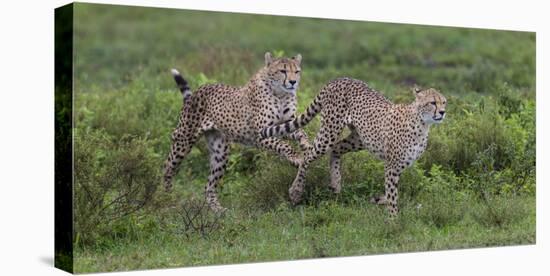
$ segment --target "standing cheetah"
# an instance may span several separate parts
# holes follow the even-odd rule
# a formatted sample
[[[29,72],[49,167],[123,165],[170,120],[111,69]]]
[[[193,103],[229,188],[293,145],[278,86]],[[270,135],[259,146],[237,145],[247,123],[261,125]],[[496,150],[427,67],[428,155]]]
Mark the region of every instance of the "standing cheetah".
[[[164,184],[167,191],[171,190],[173,177],[176,175],[179,165],[203,133],[206,139],[210,155],[210,174],[205,189],[207,202],[210,208],[217,212],[225,210],[219,203],[216,191],[217,184],[223,175],[227,163],[230,143],[235,142],[276,152],[296,166],[302,163],[302,159],[289,144],[278,138],[262,138],[259,134],[262,128],[294,119],[297,104],[296,95],[300,80],[301,55],[297,55],[291,58],[273,58],[270,53],[265,53],[265,65],[243,87],[235,87],[222,84],[212,84],[201,86],[193,95],[184,78],[174,68],[172,72],[175,80],[183,95],[184,101],[178,124],[172,135],[172,146],[165,163],[164,176]],[[297,130],[284,137],[298,141],[303,149],[309,148],[309,142],[303,130]]]
[[[370,200],[374,203],[387,205],[391,216],[395,216],[398,212],[398,181],[403,170],[412,164],[425,151],[430,126],[441,122],[445,116],[446,98],[437,91],[431,88],[426,90],[414,89],[416,100],[410,104],[394,104],[360,80],[348,78],[340,78],[330,82],[324,87],[304,114],[292,121],[266,128],[260,133],[264,137],[278,136],[293,132],[310,122],[317,113],[321,112],[322,118],[321,127],[315,140],[313,147],[309,152],[305,153],[304,162],[300,165],[298,173],[289,191],[291,202],[296,204],[300,201],[304,188],[304,178],[309,164],[327,151],[331,150],[330,165],[331,180],[330,187],[335,193],[339,193],[341,189],[341,175],[340,171],[341,157],[345,153],[366,149],[385,162],[385,194]],[[346,125],[351,131],[350,135],[341,141],[336,141]]]

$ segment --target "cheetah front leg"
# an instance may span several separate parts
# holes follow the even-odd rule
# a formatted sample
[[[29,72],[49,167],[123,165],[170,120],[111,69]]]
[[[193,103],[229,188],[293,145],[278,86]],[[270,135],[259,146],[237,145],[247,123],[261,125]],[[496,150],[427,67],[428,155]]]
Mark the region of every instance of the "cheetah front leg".
[[[396,217],[398,213],[398,207],[397,203],[398,199],[398,182],[402,171],[401,166],[390,164],[386,164],[385,169],[385,190],[384,195],[372,198],[371,201],[373,203],[382,205],[386,205],[390,214],[390,217]]]
[[[303,129],[299,129],[284,137],[295,141],[299,142],[300,149],[304,152],[310,150],[312,146],[311,145],[309,141],[309,139],[307,135]]]
[[[259,148],[268,150],[276,153],[282,157],[286,159],[292,164],[297,167],[302,163],[303,159],[291,146],[291,145],[287,143],[279,138],[273,137],[267,138],[261,138],[256,141],[256,143]]]
[[[333,193],[340,193],[341,189],[341,156],[346,153],[351,152],[357,151],[363,149],[363,144],[359,136],[355,130],[352,131],[346,138],[339,142],[335,145],[332,150],[330,160],[330,171],[331,181],[329,187]]]
[[[205,194],[206,200],[209,206],[214,212],[219,213],[224,212],[227,208],[222,207],[218,199],[217,190],[217,186],[225,171],[228,160],[229,148],[229,144],[223,135],[217,131],[210,131],[205,134],[209,151],[210,167],[210,174],[208,178],[208,182],[205,188]]]

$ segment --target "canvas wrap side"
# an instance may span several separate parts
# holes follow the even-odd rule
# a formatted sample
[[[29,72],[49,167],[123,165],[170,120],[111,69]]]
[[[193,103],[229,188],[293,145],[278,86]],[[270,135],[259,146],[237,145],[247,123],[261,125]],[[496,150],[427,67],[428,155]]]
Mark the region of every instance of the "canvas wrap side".
[[[73,108],[73,77],[72,73],[73,63],[73,3],[55,9],[55,242],[55,252],[54,263],[55,267],[73,273],[73,172],[72,168],[73,160],[72,142]]]

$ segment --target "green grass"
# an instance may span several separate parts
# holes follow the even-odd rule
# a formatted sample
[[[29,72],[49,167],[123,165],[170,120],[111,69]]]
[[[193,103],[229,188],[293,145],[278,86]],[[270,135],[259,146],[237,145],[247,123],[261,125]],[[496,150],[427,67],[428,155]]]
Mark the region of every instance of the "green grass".
[[[484,210],[485,206],[475,203],[457,218],[449,218],[448,212],[435,209],[417,208],[408,204],[397,221],[387,221],[385,210],[372,205],[343,205],[335,201],[327,201],[316,207],[311,206],[292,208],[283,205],[276,209],[257,215],[251,215],[235,210],[230,211],[223,223],[223,228],[208,237],[178,235],[166,229],[158,229],[136,233],[137,239],[117,241],[101,250],[84,248],[77,251],[76,271],[83,272],[121,270],[251,262],[389,253],[525,244],[535,243],[535,212],[533,202],[527,198],[508,198],[505,202],[501,202],[496,208],[513,208],[516,212],[513,219],[502,224],[496,223]],[[441,226],[439,220],[445,221]]]
[[[535,33],[530,33],[255,15],[75,4],[75,170],[75,272],[90,272],[281,260],[526,244],[535,243],[535,144]],[[305,202],[297,207],[289,207],[287,192],[297,170],[273,154],[238,145],[233,145],[227,172],[219,188],[220,200],[229,210],[225,216],[217,219],[203,210],[199,217],[219,224],[205,233],[186,228],[181,214],[202,197],[208,173],[207,149],[202,139],[183,163],[171,195],[160,190],[162,164],[170,146],[170,135],[177,122],[182,100],[168,69],[177,67],[190,82],[193,91],[201,84],[215,81],[235,85],[243,85],[263,63],[263,55],[267,50],[285,55],[303,54],[302,80],[298,94],[301,113],[326,82],[344,75],[364,80],[395,102],[404,103],[413,99],[410,87],[414,84],[439,88],[449,101],[445,123],[432,128],[427,151],[402,177],[400,183],[400,217],[389,222],[384,208],[368,204],[368,198],[383,190],[383,164],[366,152],[347,154],[343,159],[343,191],[338,197],[328,192],[328,159],[324,157],[312,165],[308,175]],[[316,118],[305,130],[313,137],[320,126]]]

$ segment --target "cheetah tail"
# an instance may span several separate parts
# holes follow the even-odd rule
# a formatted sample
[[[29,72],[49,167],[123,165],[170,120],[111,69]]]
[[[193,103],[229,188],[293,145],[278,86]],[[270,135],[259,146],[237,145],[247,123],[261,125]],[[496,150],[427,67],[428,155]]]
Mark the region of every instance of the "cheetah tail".
[[[171,72],[177,85],[181,92],[183,96],[183,99],[186,103],[189,98],[190,98],[191,94],[191,90],[188,85],[187,81],[182,77],[178,70],[174,69],[171,69]]]
[[[269,127],[262,129],[260,134],[264,138],[276,136],[277,137],[291,133],[298,129],[302,128],[306,125],[320,112],[321,108],[320,99],[319,101],[319,94],[310,105],[307,109],[307,111],[295,119],[281,124]]]

